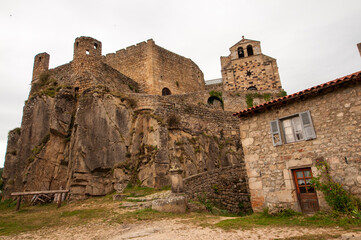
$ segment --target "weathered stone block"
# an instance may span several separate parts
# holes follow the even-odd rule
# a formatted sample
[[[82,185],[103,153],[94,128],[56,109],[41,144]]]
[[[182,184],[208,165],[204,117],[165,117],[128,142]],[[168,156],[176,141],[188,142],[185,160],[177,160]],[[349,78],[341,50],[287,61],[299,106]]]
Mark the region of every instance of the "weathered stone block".
[[[181,195],[172,195],[168,198],[164,199],[153,200],[152,203],[152,209],[155,210],[162,212],[181,213],[185,213],[187,208],[185,196]]]

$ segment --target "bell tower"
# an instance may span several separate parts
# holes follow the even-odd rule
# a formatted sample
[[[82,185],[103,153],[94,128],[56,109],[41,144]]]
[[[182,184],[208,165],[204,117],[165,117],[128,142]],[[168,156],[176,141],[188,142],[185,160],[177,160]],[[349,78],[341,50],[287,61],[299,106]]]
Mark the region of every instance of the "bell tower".
[[[231,47],[229,56],[225,57],[221,57],[221,66],[223,89],[227,91],[261,90],[271,90],[282,89],[276,59],[263,54],[261,50],[260,41],[246,39],[242,35],[242,40]]]

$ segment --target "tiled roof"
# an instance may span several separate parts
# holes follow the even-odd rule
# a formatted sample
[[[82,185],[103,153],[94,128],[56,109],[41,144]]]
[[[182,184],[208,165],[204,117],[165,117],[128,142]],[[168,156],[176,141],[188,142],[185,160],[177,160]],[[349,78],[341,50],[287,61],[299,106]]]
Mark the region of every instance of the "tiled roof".
[[[358,81],[361,81],[361,71],[354,73],[325,83],[312,87],[296,93],[288,95],[287,96],[276,99],[270,101],[244,110],[237,113],[234,113],[233,116],[237,116],[239,117],[248,115],[250,113],[260,110],[264,109],[271,106],[278,105],[290,100],[299,98],[302,96],[308,95],[315,92],[344,83],[356,77]]]

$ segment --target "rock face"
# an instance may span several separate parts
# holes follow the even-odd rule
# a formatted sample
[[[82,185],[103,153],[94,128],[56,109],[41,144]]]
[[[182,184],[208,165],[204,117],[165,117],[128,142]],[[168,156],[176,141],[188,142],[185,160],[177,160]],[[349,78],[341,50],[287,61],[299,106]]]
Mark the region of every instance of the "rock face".
[[[25,105],[23,121],[21,129],[10,132],[4,175],[5,183],[5,197],[15,191],[31,190],[70,189],[71,198],[83,198],[87,196],[104,195],[114,190],[121,190],[130,182],[152,187],[162,187],[170,184],[168,170],[172,167],[184,169],[184,177],[224,166],[239,164],[243,160],[238,130],[233,128],[233,117],[217,111],[212,111],[205,108],[170,103],[158,96],[141,94],[124,94],[120,96],[95,88],[78,95],[72,89],[62,89],[53,97],[45,95],[31,97]],[[152,110],[147,106],[152,102]]]

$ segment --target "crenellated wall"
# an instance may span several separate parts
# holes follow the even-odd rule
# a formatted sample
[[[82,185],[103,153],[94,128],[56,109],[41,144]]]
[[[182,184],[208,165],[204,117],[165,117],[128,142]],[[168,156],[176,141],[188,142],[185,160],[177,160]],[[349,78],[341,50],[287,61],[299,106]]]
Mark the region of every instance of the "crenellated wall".
[[[203,73],[193,61],[169,51],[156,45],[154,41],[151,39],[118,51],[115,53],[107,54],[103,59],[104,62],[139,83],[141,90],[149,94],[162,95],[162,91],[164,88],[168,88],[171,94],[178,94],[192,92],[202,90],[205,88]]]

